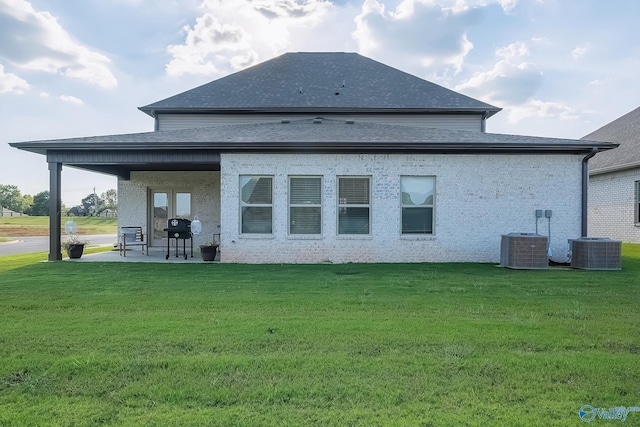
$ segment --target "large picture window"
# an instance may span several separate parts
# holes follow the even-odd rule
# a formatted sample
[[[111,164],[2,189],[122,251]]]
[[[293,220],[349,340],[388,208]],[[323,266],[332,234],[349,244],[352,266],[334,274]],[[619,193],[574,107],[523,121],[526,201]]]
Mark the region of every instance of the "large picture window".
[[[640,181],[635,181],[635,203],[634,207],[635,215],[635,222],[636,224],[640,224]]]
[[[434,210],[434,194],[435,178],[433,177],[402,176],[401,179],[401,199],[402,221],[402,234],[433,234]]]
[[[338,234],[353,235],[357,235],[362,234],[366,235],[370,234],[371,229],[370,224],[370,177],[338,177]]]
[[[273,209],[272,198],[272,177],[268,176],[252,176],[245,175],[240,176],[241,226],[241,233],[246,234],[272,234],[272,213]]]
[[[322,234],[322,181],[320,177],[308,177],[298,176],[289,178],[289,234],[296,235],[315,235]]]

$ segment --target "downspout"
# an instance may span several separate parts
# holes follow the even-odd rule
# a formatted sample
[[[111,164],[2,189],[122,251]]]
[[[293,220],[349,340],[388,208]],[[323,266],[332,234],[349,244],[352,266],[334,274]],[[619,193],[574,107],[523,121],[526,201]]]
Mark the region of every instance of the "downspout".
[[[588,192],[589,170],[588,161],[600,151],[596,148],[593,148],[591,152],[584,157],[582,161],[582,195],[581,218],[581,237],[587,237],[588,229]]]
[[[486,122],[489,112],[487,111],[485,111],[482,116],[481,121],[481,131],[482,133],[486,133]]]

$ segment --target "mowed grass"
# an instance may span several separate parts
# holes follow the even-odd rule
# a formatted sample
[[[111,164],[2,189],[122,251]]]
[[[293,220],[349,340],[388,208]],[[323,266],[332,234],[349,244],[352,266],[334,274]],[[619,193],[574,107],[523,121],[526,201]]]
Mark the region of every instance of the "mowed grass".
[[[12,217],[4,216],[0,218],[0,239],[13,240],[8,237],[35,236],[49,236],[49,217],[45,216],[19,217]],[[64,225],[66,221],[72,220],[76,222],[78,234],[82,235],[95,234],[113,234],[117,233],[117,218],[93,217],[69,217],[63,216],[61,220],[61,230],[64,234]]]
[[[610,272],[561,270],[513,271],[486,264],[422,264],[266,265],[83,263],[32,263],[38,256],[0,259],[0,425],[156,426],[326,426],[558,426],[583,425],[577,410],[586,403],[595,407],[640,406],[640,247],[625,245],[624,271]],[[624,425],[640,425],[640,413],[630,413]],[[594,423],[619,423],[595,418]]]

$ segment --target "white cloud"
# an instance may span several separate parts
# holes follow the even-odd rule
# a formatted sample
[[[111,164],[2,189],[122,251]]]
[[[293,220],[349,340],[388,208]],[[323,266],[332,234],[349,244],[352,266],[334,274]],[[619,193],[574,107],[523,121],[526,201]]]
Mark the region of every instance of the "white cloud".
[[[22,94],[31,87],[30,86],[29,83],[16,75],[12,73],[4,73],[4,66],[0,63],[0,94],[7,93],[11,93]]]
[[[39,94],[40,98],[45,99],[47,99],[49,97],[49,93],[43,91]]]
[[[585,43],[583,44],[578,46],[574,49],[572,50],[572,54],[573,58],[577,60],[578,59],[585,55],[591,49],[591,45],[589,43]]]
[[[531,99],[520,105],[510,107],[508,111],[508,117],[510,122],[515,123],[527,118],[557,118],[564,121],[567,120],[575,120],[579,118],[575,110],[561,103],[553,102],[547,102],[535,99]]]
[[[323,13],[323,9],[329,6],[329,2],[313,0],[304,2],[300,2],[295,0],[250,0],[251,6],[266,17],[270,19],[279,18],[302,18],[317,17],[318,12]],[[218,0],[213,1],[218,3]]]
[[[534,63],[525,61],[524,57],[529,56],[529,51],[526,45],[520,41],[498,49],[494,52],[499,59],[491,70],[478,73],[455,88],[457,90],[505,108],[510,122],[514,123],[530,117],[554,117],[564,120],[572,120],[577,118],[575,110],[561,103],[544,101],[534,98],[543,82],[543,74]]]
[[[185,40],[183,44],[167,46],[167,51],[173,56],[166,67],[167,75],[176,76],[187,74],[200,74],[207,75],[238,70],[254,64],[263,56],[272,56],[285,50],[291,43],[291,29],[313,26],[319,24],[331,6],[331,2],[324,0],[311,0],[304,2],[289,0],[250,0],[242,2],[234,2],[215,0],[203,0],[202,7],[205,11],[192,26],[184,26]]]
[[[369,56],[380,56],[391,57],[391,63],[412,63],[418,58],[423,67],[445,74],[460,72],[466,56],[474,48],[467,36],[467,30],[478,23],[481,19],[479,7],[470,7],[463,2],[458,1],[451,6],[443,6],[432,0],[402,0],[395,9],[387,11],[385,5],[377,0],[364,0],[360,14],[355,18],[356,30],[351,34],[358,44],[360,53]]]
[[[499,0],[498,2],[505,12],[509,12],[514,9],[517,4],[518,0]]]
[[[49,12],[35,10],[29,1],[23,0],[0,0],[0,39],[5,41],[0,55],[17,67],[29,70],[59,74],[69,78],[77,79],[107,89],[117,88],[117,80],[109,68],[110,60],[104,55],[89,48],[74,40],[70,35]]]
[[[496,49],[495,55],[502,58],[507,60],[523,56],[529,56],[529,51],[526,45],[522,42],[516,42],[504,47]]]
[[[475,96],[493,103],[516,105],[524,103],[534,95],[542,82],[542,74],[533,63],[523,61],[523,57],[528,55],[528,48],[521,41],[496,50],[496,56],[500,59],[491,70],[476,74],[465,82],[457,86],[456,90]]]
[[[65,102],[74,104],[79,105],[83,105],[84,103],[82,100],[76,97],[68,95],[62,95],[58,98],[61,100]]]
[[[186,26],[182,29],[186,34],[185,44],[179,45],[170,45],[167,49],[169,53],[173,55],[173,59],[167,64],[167,74],[178,76],[186,73],[197,74],[211,74],[218,71],[214,62],[217,62],[215,54],[222,52],[237,52],[250,48],[250,36],[240,27],[228,24],[221,24],[214,15],[207,13],[201,17],[196,19],[196,24],[192,27]]]

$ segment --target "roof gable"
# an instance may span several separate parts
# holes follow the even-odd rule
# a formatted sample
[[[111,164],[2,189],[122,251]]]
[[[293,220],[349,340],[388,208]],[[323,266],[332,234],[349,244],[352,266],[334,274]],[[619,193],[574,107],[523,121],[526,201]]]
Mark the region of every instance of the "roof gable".
[[[640,167],[640,108],[637,108],[582,138],[586,140],[618,143],[619,147],[614,150],[598,153],[590,162],[590,169],[593,174],[603,173],[636,167]]]
[[[288,53],[172,97],[139,108],[146,113],[152,115],[156,112],[189,112],[222,110],[227,111],[313,111],[320,112],[335,111],[386,111],[390,110],[401,111],[414,110],[440,112],[470,112],[494,114],[500,109],[355,53]]]

